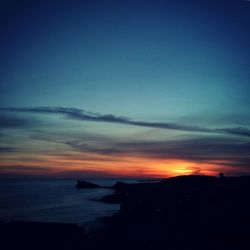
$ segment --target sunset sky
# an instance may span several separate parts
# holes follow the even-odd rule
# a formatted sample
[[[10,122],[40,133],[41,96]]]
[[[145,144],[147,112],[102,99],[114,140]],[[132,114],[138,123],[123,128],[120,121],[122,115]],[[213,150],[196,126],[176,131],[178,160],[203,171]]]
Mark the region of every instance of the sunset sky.
[[[48,1],[18,1],[10,0],[0,2],[1,30],[0,61],[0,177],[21,177],[25,176],[46,177],[165,177],[186,174],[205,174],[216,175],[219,171],[229,175],[250,175],[250,1],[239,0],[181,1],[146,1],[106,1],[100,0],[78,1],[74,0]]]

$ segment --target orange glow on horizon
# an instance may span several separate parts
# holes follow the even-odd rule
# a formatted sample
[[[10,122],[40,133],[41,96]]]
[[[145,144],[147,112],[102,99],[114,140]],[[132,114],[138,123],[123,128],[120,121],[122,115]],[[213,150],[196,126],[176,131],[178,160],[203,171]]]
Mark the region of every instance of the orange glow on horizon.
[[[223,167],[216,162],[208,163],[200,163],[176,159],[160,159],[131,156],[110,156],[91,153],[82,153],[72,152],[59,155],[32,155],[26,154],[9,156],[0,163],[0,169],[1,173],[18,174],[22,174],[63,176],[67,177],[73,174],[92,175],[104,176],[137,177],[158,177],[163,178],[181,175],[199,174],[210,175],[216,175]]]

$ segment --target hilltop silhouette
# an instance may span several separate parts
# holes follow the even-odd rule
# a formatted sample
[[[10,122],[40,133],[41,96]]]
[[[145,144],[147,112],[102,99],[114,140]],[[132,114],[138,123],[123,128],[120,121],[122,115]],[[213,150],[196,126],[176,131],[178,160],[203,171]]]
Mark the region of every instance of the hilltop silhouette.
[[[111,218],[107,218],[107,222],[110,226],[107,234],[105,237],[98,235],[111,249],[115,249],[115,245],[120,245],[118,249],[193,249],[245,249],[249,243],[248,239],[250,218],[250,177],[225,177],[221,174],[220,178],[209,176],[190,175],[192,176],[180,176],[171,178],[158,182],[131,184],[118,182],[112,187],[116,190],[115,194],[104,197],[103,201],[114,202],[121,201],[121,206],[120,211]]]

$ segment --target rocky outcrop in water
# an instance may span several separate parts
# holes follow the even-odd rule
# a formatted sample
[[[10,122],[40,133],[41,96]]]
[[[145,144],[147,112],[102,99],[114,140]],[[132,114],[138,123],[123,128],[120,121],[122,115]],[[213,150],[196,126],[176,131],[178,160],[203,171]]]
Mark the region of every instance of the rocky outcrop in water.
[[[76,186],[76,188],[83,189],[96,188],[100,188],[100,186],[96,184],[86,181],[80,180],[78,180]]]

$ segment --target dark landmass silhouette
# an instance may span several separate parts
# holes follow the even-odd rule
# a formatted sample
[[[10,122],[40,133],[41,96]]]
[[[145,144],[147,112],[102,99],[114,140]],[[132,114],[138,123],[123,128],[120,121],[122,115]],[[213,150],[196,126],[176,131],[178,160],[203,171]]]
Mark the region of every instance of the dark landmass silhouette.
[[[65,223],[53,223],[41,222],[19,221],[14,221],[6,223],[0,222],[0,249],[5,250],[10,250],[15,249],[26,250],[36,249],[40,250],[53,249],[59,249],[63,250],[74,249],[84,249],[85,239],[84,228],[75,224]]]
[[[54,225],[48,226],[47,232],[33,230],[32,228],[43,228],[41,224],[1,223],[1,235],[4,235],[4,239],[9,239],[10,244],[17,242],[20,249],[37,249],[42,244],[48,243],[43,249],[110,249],[137,249],[196,250],[227,249],[234,250],[249,249],[250,221],[250,176],[240,177],[218,177],[193,175],[170,178],[157,182],[130,184],[118,182],[112,187],[116,192],[103,198],[100,201],[121,203],[120,210],[112,216],[99,219],[107,226],[86,234],[76,226],[58,225],[58,230]],[[26,235],[25,241],[20,240],[20,233]],[[30,244],[34,247],[29,248]]]
[[[100,186],[96,184],[83,180],[77,180],[76,188],[83,189],[96,188],[100,188]]]

